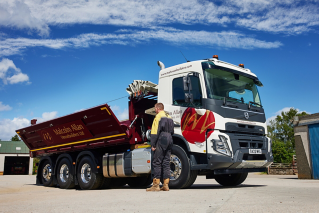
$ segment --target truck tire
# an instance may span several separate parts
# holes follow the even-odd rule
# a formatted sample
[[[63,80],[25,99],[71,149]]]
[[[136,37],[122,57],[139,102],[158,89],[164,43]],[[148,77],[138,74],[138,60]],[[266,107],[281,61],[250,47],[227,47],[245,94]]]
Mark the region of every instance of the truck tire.
[[[70,172],[71,170],[72,165],[68,158],[63,158],[59,163],[58,167],[57,168],[57,181],[61,189],[70,189],[75,187],[74,179],[74,175]]]
[[[187,184],[189,180],[191,172],[190,167],[190,162],[188,157],[184,149],[177,145],[173,145],[171,152],[171,159],[170,163],[171,171],[171,175],[169,185],[170,188],[174,188],[178,189],[183,188],[188,185]]]
[[[77,173],[78,182],[82,190],[87,190],[96,189],[100,186],[103,180],[103,178],[102,174],[97,173],[93,173],[92,169],[94,165],[93,160],[89,157],[83,157],[80,162],[78,166]]]
[[[52,165],[51,165],[49,160],[45,160],[42,165],[40,172],[40,175],[43,185],[49,187],[55,186],[54,175],[52,174],[53,170],[53,169]]]
[[[42,165],[41,169],[39,170],[40,174],[40,177],[44,186],[49,186],[47,187],[55,186],[54,175],[52,174],[53,170],[53,169],[52,165],[51,165],[49,160],[45,160]]]
[[[198,171],[196,170],[191,170],[190,172],[190,176],[186,184],[182,187],[183,189],[188,188],[193,185],[193,184],[196,180],[198,173]]]
[[[247,172],[245,173],[241,173],[227,174],[217,175],[216,174],[215,179],[220,185],[225,186],[235,186],[239,185],[244,182],[247,177],[248,173]]]
[[[136,177],[128,178],[128,182],[127,180],[128,185],[132,188],[144,188],[148,186],[152,183],[151,176],[152,175],[147,175],[149,176]]]

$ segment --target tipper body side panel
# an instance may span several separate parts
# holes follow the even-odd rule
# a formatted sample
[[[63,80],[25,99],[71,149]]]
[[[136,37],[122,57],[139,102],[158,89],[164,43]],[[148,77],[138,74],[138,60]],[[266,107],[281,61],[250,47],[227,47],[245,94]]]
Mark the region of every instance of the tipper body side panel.
[[[31,151],[31,156],[34,157],[48,153],[54,153],[68,151],[73,151],[100,147],[111,146],[117,144],[129,144],[129,140],[127,126],[120,123],[108,105],[106,104],[98,106],[72,114],[20,129],[16,131]]]

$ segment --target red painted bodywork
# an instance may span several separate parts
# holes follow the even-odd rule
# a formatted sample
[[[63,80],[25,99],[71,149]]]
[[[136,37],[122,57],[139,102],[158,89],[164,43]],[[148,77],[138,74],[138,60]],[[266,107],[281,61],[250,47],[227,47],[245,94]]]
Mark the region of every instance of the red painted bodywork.
[[[59,153],[82,150],[102,148],[110,146],[125,145],[129,148],[131,144],[141,143],[147,140],[142,135],[141,126],[143,117],[144,130],[150,129],[152,123],[153,117],[145,114],[145,110],[151,108],[157,102],[155,98],[150,99],[144,98],[132,98],[129,102],[129,119],[125,121],[120,122],[107,104],[105,104],[58,118],[17,130],[16,131],[30,150],[31,157],[35,157],[55,153]],[[137,114],[138,117],[130,129],[129,127]]]

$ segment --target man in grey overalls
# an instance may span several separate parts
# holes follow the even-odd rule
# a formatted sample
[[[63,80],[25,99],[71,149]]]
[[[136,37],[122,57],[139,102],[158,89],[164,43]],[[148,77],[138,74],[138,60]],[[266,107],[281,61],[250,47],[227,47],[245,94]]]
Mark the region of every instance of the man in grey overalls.
[[[172,119],[169,115],[164,112],[164,105],[161,103],[157,103],[155,106],[156,116],[153,122],[151,132],[151,141],[152,151],[154,151],[154,155],[152,161],[154,172],[153,186],[147,189],[146,191],[170,191],[168,186],[170,178],[170,162],[171,150],[173,143],[172,135],[174,134],[174,123]],[[161,174],[164,181],[162,188],[159,188]]]

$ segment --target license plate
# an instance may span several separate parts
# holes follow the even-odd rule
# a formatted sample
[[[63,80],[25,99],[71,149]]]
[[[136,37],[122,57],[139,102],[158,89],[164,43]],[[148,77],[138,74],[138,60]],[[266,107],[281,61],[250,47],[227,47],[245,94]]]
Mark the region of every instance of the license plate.
[[[249,154],[262,154],[262,150],[260,149],[249,149]]]

